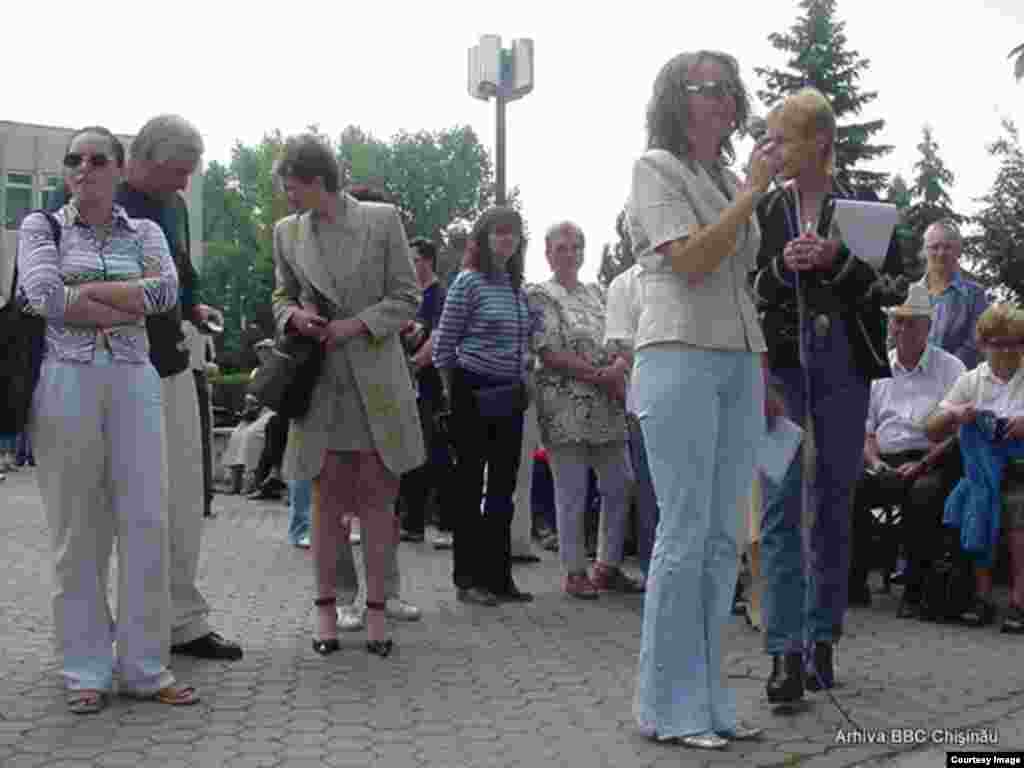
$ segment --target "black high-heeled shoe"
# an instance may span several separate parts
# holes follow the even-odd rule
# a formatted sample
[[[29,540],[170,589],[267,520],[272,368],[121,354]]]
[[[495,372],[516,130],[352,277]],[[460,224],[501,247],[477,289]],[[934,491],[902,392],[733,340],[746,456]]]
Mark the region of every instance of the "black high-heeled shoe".
[[[369,653],[385,658],[392,652],[394,645],[392,638],[384,640],[368,640],[366,644],[366,648]],[[366,600],[367,611],[372,610],[384,612],[386,609],[386,603],[382,602]]]
[[[340,644],[337,637],[332,638],[318,639],[314,637],[312,641],[313,650],[320,655],[325,656],[340,650]],[[336,597],[328,598],[316,598],[313,602],[317,608],[329,606],[336,606]]]

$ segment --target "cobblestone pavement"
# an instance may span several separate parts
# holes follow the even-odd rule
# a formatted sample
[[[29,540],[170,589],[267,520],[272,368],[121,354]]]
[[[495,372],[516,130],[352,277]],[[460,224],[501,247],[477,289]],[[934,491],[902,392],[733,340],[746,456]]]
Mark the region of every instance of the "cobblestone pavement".
[[[450,583],[450,555],[422,544],[402,546],[403,593],[423,609],[423,621],[393,626],[397,652],[384,661],[363,651],[363,633],[342,635],[343,651],[323,660],[309,647],[312,623],[310,554],[286,544],[286,506],[218,495],[214,519],[207,521],[200,579],[220,632],[243,643],[246,658],[234,664],[173,658],[176,675],[199,688],[203,702],[189,709],[118,699],[99,716],[68,715],[52,649],[50,557],[42,510],[31,471],[21,471],[0,485],[0,530],[4,585],[0,600],[0,766],[8,768],[91,766],[379,766],[387,768],[517,766],[811,766],[900,765],[891,758],[907,746],[837,744],[837,729],[847,726],[835,706],[822,694],[811,695],[800,713],[773,713],[761,698],[768,663],[760,651],[760,637],[736,618],[727,636],[728,672],[743,718],[765,727],[764,737],[714,754],[654,743],[637,734],[630,714],[642,605],[640,596],[605,596],[594,604],[570,600],[560,595],[557,561],[546,552],[542,564],[516,567],[518,585],[537,594],[535,603],[489,608],[457,604]],[[934,729],[988,724],[1003,729],[1000,746],[1024,748],[1024,639],[1000,635],[996,628],[977,630],[897,620],[893,596],[880,596],[872,608],[854,610],[837,662],[844,685],[835,692],[838,702],[867,733],[895,727]],[[936,753],[921,752],[902,759],[923,761]]]

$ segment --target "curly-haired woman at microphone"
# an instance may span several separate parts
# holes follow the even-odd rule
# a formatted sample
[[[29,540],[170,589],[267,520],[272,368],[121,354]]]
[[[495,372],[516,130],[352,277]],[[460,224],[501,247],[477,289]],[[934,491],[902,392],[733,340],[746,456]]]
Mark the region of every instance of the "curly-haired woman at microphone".
[[[731,693],[721,684],[721,631],[730,614],[737,575],[740,500],[749,496],[754,474],[754,447],[763,431],[764,392],[761,356],[765,346],[745,277],[755,264],[760,238],[754,207],[776,172],[770,145],[757,146],[750,157],[748,178],[741,182],[725,166],[734,156],[731,139],[748,117],[748,100],[735,59],[721,52],[701,51],[676,55],[658,73],[647,111],[648,150],[634,163],[628,214],[645,300],[638,316],[633,387],[661,517],[648,576],[636,700],[636,716],[642,731],[662,740],[675,739],[692,748],[721,749],[732,739],[755,738],[760,730],[738,723]]]

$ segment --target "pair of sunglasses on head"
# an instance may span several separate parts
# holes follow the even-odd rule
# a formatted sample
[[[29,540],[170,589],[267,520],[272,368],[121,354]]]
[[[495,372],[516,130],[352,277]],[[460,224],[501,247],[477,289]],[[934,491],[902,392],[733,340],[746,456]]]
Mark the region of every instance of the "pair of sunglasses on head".
[[[63,164],[66,168],[73,169],[77,169],[87,162],[94,168],[104,168],[111,162],[111,158],[107,155],[103,153],[88,154],[74,153],[67,153],[63,160]]]

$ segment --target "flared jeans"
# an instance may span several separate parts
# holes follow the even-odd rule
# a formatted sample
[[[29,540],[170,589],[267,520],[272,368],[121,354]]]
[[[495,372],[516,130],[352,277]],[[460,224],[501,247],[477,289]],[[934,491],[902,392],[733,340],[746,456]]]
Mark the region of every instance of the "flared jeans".
[[[738,538],[752,486],[756,446],[764,430],[764,387],[759,355],[751,352],[704,349],[680,344],[659,344],[641,348],[636,355],[634,379],[636,410],[643,431],[648,461],[660,513],[647,583],[634,714],[642,731],[661,739],[732,730],[737,722],[732,692],[723,685],[721,663],[722,630],[730,616],[738,568]]]

